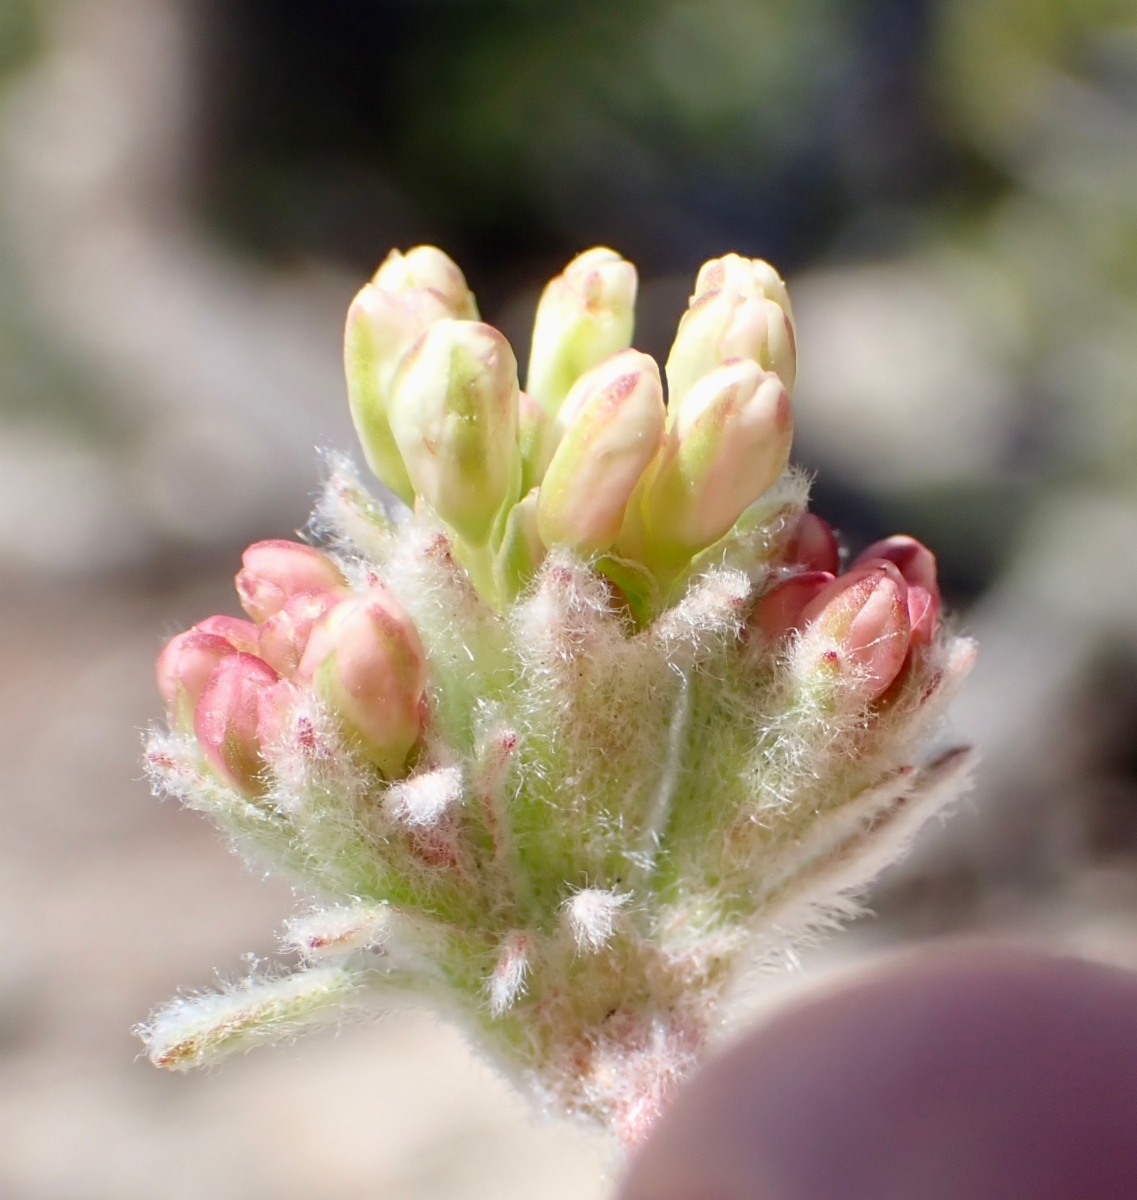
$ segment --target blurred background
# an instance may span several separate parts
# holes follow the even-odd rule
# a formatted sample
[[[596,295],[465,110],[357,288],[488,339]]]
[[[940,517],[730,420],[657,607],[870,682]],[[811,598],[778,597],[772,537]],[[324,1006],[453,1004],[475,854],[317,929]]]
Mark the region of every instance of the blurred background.
[[[241,864],[201,820],[150,799],[140,778],[138,730],[160,714],[151,665],[165,635],[236,603],[230,584],[243,544],[301,526],[318,482],[317,446],[353,447],[339,362],[347,301],[390,248],[434,241],[463,265],[487,316],[526,354],[526,330],[543,280],[589,244],[611,244],[641,267],[638,346],[662,355],[701,260],[731,250],[770,258],[790,277],[800,333],[797,460],[819,472],[814,504],[855,549],[888,532],[912,532],[934,547],[959,624],[983,644],[978,669],[954,714],[952,736],[978,741],[985,757],[976,790],[872,895],[873,915],[804,960],[810,975],[908,941],[964,931],[1004,932],[1137,967],[1137,0],[401,0],[0,0],[0,1059],[0,1194],[13,1200],[343,1198],[347,1200],[586,1200],[611,1193],[603,1147],[584,1132],[539,1126],[453,1032],[413,1013],[233,1062],[213,1075],[168,1078],[138,1060],[129,1027],[176,989],[242,970],[242,953],[269,955],[292,893]]]

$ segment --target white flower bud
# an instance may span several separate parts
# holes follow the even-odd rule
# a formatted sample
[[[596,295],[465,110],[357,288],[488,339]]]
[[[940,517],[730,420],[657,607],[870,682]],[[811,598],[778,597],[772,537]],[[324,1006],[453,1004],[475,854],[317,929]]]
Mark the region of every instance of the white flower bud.
[[[633,331],[637,276],[634,266],[609,249],[598,247],[581,254],[547,285],[538,304],[533,333],[526,390],[554,416],[576,380],[603,360],[629,346]]]
[[[499,510],[515,497],[520,486],[521,464],[517,442],[518,390],[515,355],[503,335],[488,325],[470,321],[444,320],[435,323],[406,357],[393,383],[389,414],[391,429],[415,491],[472,547],[486,545]]]
[[[568,396],[555,424],[564,430],[542,482],[538,500],[538,528],[544,545],[567,544],[586,554],[610,548],[619,534],[628,502],[640,478],[658,450],[663,436],[665,413],[659,369],[652,358],[635,350],[624,350],[581,378]]]

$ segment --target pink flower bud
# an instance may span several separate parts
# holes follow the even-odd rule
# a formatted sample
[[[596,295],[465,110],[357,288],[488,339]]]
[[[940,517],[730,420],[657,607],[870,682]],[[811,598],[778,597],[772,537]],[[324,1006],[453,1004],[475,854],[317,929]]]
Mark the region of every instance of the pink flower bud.
[[[215,615],[197,623],[193,628],[198,631],[217,635],[226,639],[235,650],[246,653],[257,654],[259,637],[256,623],[225,615]]]
[[[233,645],[223,636],[200,629],[192,629],[172,638],[161,652],[156,663],[158,689],[166,703],[171,721],[182,729],[192,726],[194,708],[200,695],[214,671],[222,660],[236,652]]]
[[[277,539],[259,542],[249,547],[243,554],[243,568],[236,577],[236,585],[241,604],[258,625],[281,610],[292,596],[307,592],[329,591],[346,586],[346,579],[328,556],[309,546],[287,540]]]
[[[811,572],[828,572],[835,575],[839,571],[840,556],[837,538],[831,526],[821,518],[807,511],[799,520],[786,546],[785,559],[788,564],[800,566]]]
[[[931,592],[916,583],[908,586],[908,604],[912,643],[921,646],[930,644],[938,630],[941,604],[938,592]]]
[[[282,609],[267,619],[260,628],[258,649],[261,657],[282,676],[290,678],[298,668],[315,624],[333,607],[351,595],[345,588],[334,591],[300,593],[291,597]]]
[[[908,585],[908,604],[913,643],[925,646],[932,641],[938,628],[941,605],[941,598],[938,585],[935,555],[919,541],[907,535],[895,535],[872,544],[861,553],[853,563],[854,567],[884,560],[894,564]]]
[[[790,578],[777,585],[758,600],[748,624],[751,628],[756,629],[769,644],[779,640],[791,631],[802,627],[802,614],[805,608],[834,581],[835,575],[828,571],[810,571]]]
[[[365,594],[334,606],[313,630],[296,676],[313,684],[344,723],[346,731],[362,751],[388,778],[398,777],[423,730],[427,668],[424,648],[413,621],[394,597],[380,585]]]
[[[932,592],[938,592],[936,560],[934,554],[918,540],[907,535],[894,535],[874,543],[859,554],[851,566],[856,567],[872,560],[887,560],[894,564],[908,584],[917,584]]]
[[[804,608],[799,619],[805,628],[801,649],[804,662],[834,669],[852,684],[857,699],[869,703],[880,697],[897,677],[906,659],[911,641],[906,582],[892,563],[880,560],[856,568],[834,580]]]
[[[262,705],[272,694],[278,679],[277,673],[262,660],[250,654],[234,653],[223,659],[217,666],[198,699],[194,717],[194,730],[200,747],[211,767],[226,783],[244,794],[255,794],[261,790],[260,774],[264,766],[261,754]]]

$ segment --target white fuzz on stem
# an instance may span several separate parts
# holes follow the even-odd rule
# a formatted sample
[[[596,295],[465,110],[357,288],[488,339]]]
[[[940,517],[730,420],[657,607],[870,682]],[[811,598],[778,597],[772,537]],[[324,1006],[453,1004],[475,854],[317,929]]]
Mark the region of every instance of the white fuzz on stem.
[[[501,947],[488,987],[491,1015],[499,1018],[506,1013],[524,993],[526,980],[530,970],[530,939],[525,933],[514,933],[507,938]]]
[[[376,950],[382,946],[390,932],[391,918],[389,906],[361,903],[350,906],[335,906],[314,911],[286,922],[286,934],[282,939],[282,949],[297,953],[306,960],[346,957],[360,951]]]
[[[430,827],[438,824],[447,811],[460,802],[462,797],[462,773],[458,767],[445,767],[432,770],[391,786],[386,792],[383,803],[384,811],[396,822],[413,827]]]
[[[612,938],[617,917],[633,897],[629,895],[593,888],[582,888],[566,901],[564,907],[571,931],[579,949],[586,952],[594,952],[602,950]]]

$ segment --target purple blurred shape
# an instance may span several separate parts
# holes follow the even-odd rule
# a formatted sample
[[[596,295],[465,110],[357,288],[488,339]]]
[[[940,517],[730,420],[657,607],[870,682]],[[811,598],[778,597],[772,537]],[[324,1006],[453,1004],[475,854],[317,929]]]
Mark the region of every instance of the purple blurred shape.
[[[620,1200],[1137,1200],[1137,976],[1119,969],[1017,948],[968,944],[916,954],[840,983],[780,1013],[717,1058],[686,1088],[634,1162]]]

